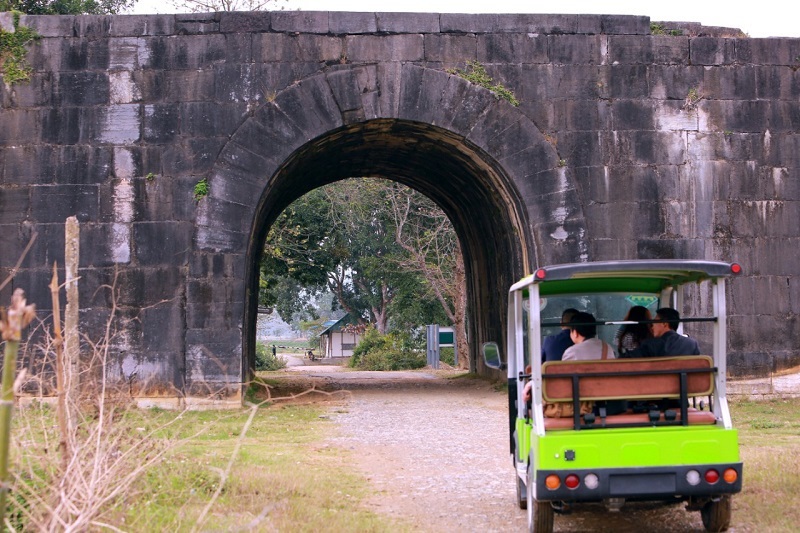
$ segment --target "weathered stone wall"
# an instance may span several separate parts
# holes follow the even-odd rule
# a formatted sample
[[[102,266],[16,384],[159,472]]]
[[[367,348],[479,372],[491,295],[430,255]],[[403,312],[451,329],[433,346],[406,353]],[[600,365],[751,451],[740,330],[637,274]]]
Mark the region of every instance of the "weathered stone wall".
[[[583,15],[488,15],[276,12],[146,16],[20,17],[42,37],[30,46],[31,81],[0,89],[0,280],[9,274],[33,232],[39,235],[16,277],[0,295],[5,302],[14,286],[24,287],[44,318],[49,307],[48,284],[53,261],[63,267],[63,220],[74,214],[81,223],[81,313],[89,332],[96,336],[111,310],[112,294],[99,288],[115,279],[119,319],[112,375],[141,395],[238,397],[255,331],[254,265],[268,225],[286,205],[315,186],[348,176],[377,175],[412,184],[439,202],[456,223],[468,259],[474,344],[502,336],[501,308],[507,284],[536,265],[565,261],[647,258],[720,259],[741,262],[747,275],[730,284],[730,368],[738,375],[800,365],[800,269],[798,265],[800,177],[800,40],[736,38],[736,31],[687,25],[685,35],[651,36],[648,18]],[[476,59],[521,101],[517,109],[445,71]],[[196,202],[194,186],[205,177],[210,194]]]

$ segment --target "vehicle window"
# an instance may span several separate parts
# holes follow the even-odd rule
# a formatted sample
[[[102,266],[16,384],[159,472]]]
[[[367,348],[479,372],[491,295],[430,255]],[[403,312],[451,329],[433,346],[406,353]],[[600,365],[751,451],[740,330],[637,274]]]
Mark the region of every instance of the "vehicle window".
[[[562,311],[570,307],[593,314],[598,321],[614,321],[623,320],[629,309],[635,305],[646,306],[653,316],[659,306],[657,296],[650,294],[598,294],[577,297],[571,296],[548,297],[543,304],[541,311],[541,320],[543,324],[556,324],[560,322]],[[598,337],[615,347],[614,338],[619,325],[597,326]],[[542,338],[548,335],[557,334],[560,328],[555,325],[542,328]]]

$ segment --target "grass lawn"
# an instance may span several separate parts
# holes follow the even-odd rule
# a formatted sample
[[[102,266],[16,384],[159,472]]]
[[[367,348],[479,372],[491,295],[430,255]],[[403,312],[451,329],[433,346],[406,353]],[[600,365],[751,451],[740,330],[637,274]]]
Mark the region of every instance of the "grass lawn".
[[[353,466],[357,460],[341,448],[325,444],[336,430],[327,413],[343,407],[340,401],[328,397],[315,401],[306,396],[292,404],[261,407],[253,415],[252,410],[188,412],[177,422],[153,434],[158,448],[162,439],[169,450],[163,462],[148,470],[101,518],[102,522],[126,531],[225,531],[242,530],[265,531],[409,531],[409,526],[371,512],[363,503],[370,490],[369,483]],[[800,399],[757,401],[736,400],[730,404],[735,425],[739,431],[741,454],[744,464],[743,492],[733,498],[733,529],[738,532],[795,532],[800,522],[800,506],[796,505],[800,484]],[[54,454],[54,417],[51,409],[40,410],[41,423],[30,424],[34,412],[18,413],[15,472],[24,470],[23,464],[43,464],[37,453]],[[173,411],[130,409],[115,422],[131,433],[146,433],[177,416]],[[52,445],[35,445],[44,440]]]
[[[797,532],[800,522],[800,507],[797,503],[800,492],[800,414],[800,398],[759,401],[739,400],[730,403],[734,425],[739,430],[740,452],[744,465],[743,492],[733,497],[733,514],[732,525],[736,531],[761,532]]]

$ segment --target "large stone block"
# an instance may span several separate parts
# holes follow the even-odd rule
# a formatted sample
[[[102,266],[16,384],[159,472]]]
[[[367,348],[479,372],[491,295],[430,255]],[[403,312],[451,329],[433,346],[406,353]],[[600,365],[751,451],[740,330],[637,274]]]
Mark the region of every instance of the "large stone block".
[[[330,33],[339,35],[342,34],[352,34],[375,33],[377,30],[377,21],[376,14],[371,12],[340,12],[334,11],[329,13],[329,29]]]
[[[241,254],[196,253],[190,258],[189,271],[189,276],[198,280],[205,278],[231,278],[243,280],[245,275],[246,261],[246,257]]]
[[[597,35],[552,35],[547,37],[549,59],[551,63],[575,65],[584,64],[591,64],[598,65],[604,62],[605,59],[603,55],[605,44],[605,38]]]
[[[172,130],[171,135],[175,134],[179,125],[181,134],[185,136],[194,137],[208,136],[211,132],[216,136],[230,136],[244,120],[247,114],[247,105],[242,103],[191,102],[179,104],[176,111],[174,106],[169,107],[174,116],[168,124]]]
[[[613,130],[655,130],[655,115],[652,102],[629,99],[620,99],[613,102],[611,107],[612,123]]]
[[[215,99],[217,88],[217,78],[215,69],[208,70],[192,70],[160,72],[155,74],[163,74],[163,81],[153,80],[159,85],[152,84],[154,93],[163,95],[163,100],[170,102],[186,102],[209,101]],[[142,93],[145,94],[145,88],[142,88]]]
[[[116,16],[109,30],[110,36],[122,36],[120,37],[133,36],[170,35],[175,33],[175,15],[132,15]]]
[[[367,92],[374,91],[374,88],[363,86],[359,82],[359,75],[363,69],[356,69],[353,73],[355,87],[349,85],[351,81],[348,76],[338,73],[327,76],[314,76],[297,83],[292,89],[282,92],[275,100],[275,105],[286,115],[294,118],[295,125],[304,132],[306,139],[313,139],[339,127],[343,124],[341,113],[344,107],[359,108],[358,104],[343,104],[352,96],[360,96]],[[343,91],[355,91],[355,95],[349,92],[347,97]],[[334,86],[342,90],[338,92],[334,91]],[[340,97],[345,100],[339,101]]]
[[[699,103],[700,117],[700,130],[744,132],[757,132],[769,129],[770,103],[765,101],[750,101],[722,100],[707,101],[703,100]]]
[[[800,56],[800,40],[796,39],[782,38],[768,38],[766,39],[736,39],[734,44],[736,55],[736,61],[745,64],[777,65],[788,66],[796,66],[797,62],[797,57]]]
[[[531,33],[521,34],[482,34],[477,36],[477,60],[482,63],[515,63],[519,62],[530,63],[548,63],[548,36]]]
[[[237,62],[241,60],[239,56],[242,51],[242,46],[228,48],[231,44],[239,42],[235,39],[230,39],[228,34],[225,35],[179,35],[169,40],[169,68],[176,69],[200,69],[207,68],[218,62],[227,61]]]
[[[42,115],[37,110],[23,109],[4,109],[2,112],[2,128],[0,128],[0,145],[13,145],[25,142],[32,138],[36,139],[42,129],[40,123],[42,120]]]
[[[280,11],[278,12],[273,12],[271,26],[273,31],[291,33],[289,32],[310,33],[326,34],[330,32],[329,20],[329,13],[325,12],[301,11]]]
[[[159,222],[142,222],[133,224],[132,237],[134,251],[132,255],[139,265],[186,265],[189,252],[192,246],[192,239],[194,231],[193,225],[188,222],[178,222],[163,221]]]
[[[642,259],[686,259],[705,258],[705,241],[701,239],[644,239],[637,242],[637,253],[636,257]]]
[[[253,60],[257,62],[303,62],[307,61],[318,62],[337,63],[344,60],[343,38],[329,35],[270,33],[253,36]]]
[[[428,34],[424,36],[424,44],[425,60],[445,62],[451,64],[459,64],[459,66],[468,61],[475,61],[477,58],[477,38],[473,35]]]
[[[26,15],[20,15],[20,25],[33,29],[42,37],[73,37],[76,16],[58,16]]]
[[[80,222],[97,219],[98,210],[98,187],[89,185],[44,185],[30,187],[30,198],[32,213],[32,220],[39,223],[63,223],[70,216],[76,216]]]
[[[439,15],[434,13],[376,13],[377,24],[376,28],[379,33],[434,33],[439,32],[440,28],[439,21]]]
[[[595,80],[596,94],[605,97],[613,99],[620,98],[645,98],[649,96],[650,92],[650,87],[648,83],[648,77],[649,67],[645,65],[612,64],[611,66],[600,71]]]
[[[800,94],[800,87],[797,82],[798,75],[795,70],[790,70],[777,66],[753,66],[755,74],[756,97],[762,99],[770,99],[791,100]]]
[[[648,35],[650,32],[650,18],[643,16],[629,16],[603,15],[601,18],[601,25],[602,33],[609,34],[632,35]]]
[[[228,137],[221,137],[203,138],[192,138],[177,142],[173,142],[164,148],[163,154],[160,158],[163,172],[166,176],[187,175],[201,176],[207,174],[213,166],[223,147],[228,141]],[[144,176],[149,172],[143,172]]]
[[[648,94],[653,98],[662,99],[664,105],[670,104],[674,100],[678,100],[682,105],[691,89],[696,89],[703,86],[706,69],[700,66],[684,65],[650,65],[647,69],[650,87]]]
[[[58,165],[58,150],[48,145],[22,145],[16,146],[12,145],[0,148],[0,160],[2,164],[0,178],[0,183],[14,183],[19,185],[40,183],[51,183]]]
[[[99,72],[84,72],[66,73],[59,74],[56,84],[59,104],[63,106],[100,105],[109,103],[109,85],[107,73]]]
[[[378,61],[421,61],[424,57],[424,40],[422,34],[410,34],[406,35],[389,35],[382,37],[370,35],[354,35],[345,37],[347,53],[347,60],[353,62]]]
[[[689,58],[693,64],[702,65],[729,65],[735,62],[735,57],[736,51],[735,44],[737,41],[712,37],[699,37],[691,39],[691,53]]]
[[[155,176],[149,180],[145,177],[138,180],[139,187],[138,194],[141,203],[139,207],[142,220],[161,221],[169,220],[176,221],[190,221],[195,218],[197,206],[194,197],[194,190],[196,183],[201,179],[196,176],[177,176],[168,174]]]
[[[756,98],[756,69],[750,66],[737,66],[724,68],[706,69],[701,90],[704,98],[718,100],[747,100]]]
[[[272,13],[268,11],[256,11],[254,12],[225,12],[220,14],[219,24],[220,32],[225,33],[256,33],[269,31],[272,17]]]

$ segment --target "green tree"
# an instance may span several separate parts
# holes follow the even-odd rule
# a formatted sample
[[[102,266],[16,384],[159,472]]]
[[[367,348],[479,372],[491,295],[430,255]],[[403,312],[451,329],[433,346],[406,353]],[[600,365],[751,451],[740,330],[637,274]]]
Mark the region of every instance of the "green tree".
[[[466,307],[465,270],[459,242],[451,223],[442,210],[431,200],[406,187],[395,184],[388,188],[387,195],[390,202],[395,230],[395,240],[406,254],[398,255],[398,266],[406,271],[414,272],[423,279],[427,298],[438,302],[440,311],[454,328],[456,348],[459,358],[458,367],[469,368],[469,347],[466,332]]]
[[[424,282],[417,272],[400,267],[407,262],[406,253],[397,243],[389,191],[389,181],[370,179],[353,179],[338,182],[315,190],[300,198],[282,213],[269,232],[261,265],[260,304],[275,307],[283,319],[288,321],[299,314],[309,318],[315,318],[314,304],[324,292],[333,293],[336,307],[349,313],[364,323],[371,323],[383,334],[393,326],[421,325],[434,307]],[[402,307],[398,302],[406,304],[416,299],[415,306]]]
[[[28,14],[39,15],[64,15],[87,14],[117,14],[129,10],[135,4],[135,0],[0,0],[0,11],[17,11]]]

